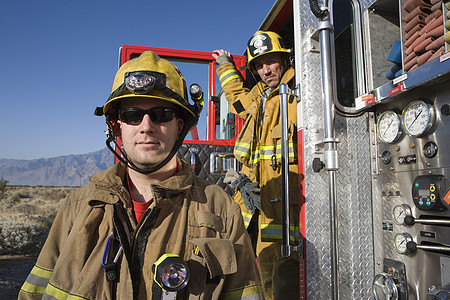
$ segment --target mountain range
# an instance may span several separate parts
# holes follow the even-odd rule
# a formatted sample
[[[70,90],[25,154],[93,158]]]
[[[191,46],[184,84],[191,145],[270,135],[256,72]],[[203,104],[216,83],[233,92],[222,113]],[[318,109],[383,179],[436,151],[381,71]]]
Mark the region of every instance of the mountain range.
[[[0,178],[2,177],[8,181],[8,185],[53,186],[79,186],[87,184],[90,177],[98,172],[106,169],[113,165],[113,154],[105,147],[105,149],[85,154],[60,156],[51,158],[45,158],[29,160],[0,159]]]

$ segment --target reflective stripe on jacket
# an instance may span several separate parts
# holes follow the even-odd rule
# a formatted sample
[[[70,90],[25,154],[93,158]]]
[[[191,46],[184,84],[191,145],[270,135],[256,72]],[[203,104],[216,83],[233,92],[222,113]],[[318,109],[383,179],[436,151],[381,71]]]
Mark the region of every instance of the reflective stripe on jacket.
[[[230,105],[231,112],[237,114],[246,121],[236,141],[234,152],[236,158],[244,164],[240,172],[246,174],[253,181],[259,182],[260,188],[262,210],[259,219],[262,241],[274,241],[281,240],[281,226],[282,222],[281,201],[281,147],[280,104],[279,87],[273,89],[268,96],[265,105],[261,121],[260,116],[261,94],[269,88],[264,82],[260,81],[250,90],[246,88],[238,72],[232,63],[228,62],[218,67],[217,72],[226,98]],[[290,98],[288,105],[289,172],[291,236],[291,240],[297,240],[299,236],[298,229],[299,208],[298,203],[299,194],[298,183],[297,125],[296,104],[295,99]],[[289,68],[282,77],[281,82],[292,86],[295,73],[293,68]],[[246,227],[250,222],[252,214],[241,202],[240,205]]]
[[[152,265],[163,254],[177,254],[188,263],[192,275],[186,288],[179,292],[180,299],[264,299],[255,257],[241,217],[239,206],[219,187],[195,176],[185,162],[178,160],[179,172],[174,176],[152,187],[154,200],[137,225],[133,214],[131,200],[126,187],[126,169],[121,163],[93,176],[90,183],[71,194],[63,202],[35,265],[19,293],[19,299],[151,299],[153,280]],[[117,281],[107,281],[101,262],[108,238],[113,230],[119,237],[124,250],[117,263]]]

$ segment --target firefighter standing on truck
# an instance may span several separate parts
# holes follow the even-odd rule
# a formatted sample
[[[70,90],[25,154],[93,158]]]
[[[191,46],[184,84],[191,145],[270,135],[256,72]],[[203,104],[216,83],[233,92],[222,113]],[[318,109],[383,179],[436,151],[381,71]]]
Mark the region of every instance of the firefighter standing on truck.
[[[279,85],[284,82],[292,89],[294,84],[294,70],[291,66],[290,55],[291,51],[283,45],[281,37],[276,33],[268,31],[257,31],[247,44],[247,66],[252,73],[260,77],[260,81],[250,90],[244,86],[244,83],[233,63],[229,52],[222,50],[214,50],[212,55],[219,65],[217,71],[225,96],[231,107],[231,112],[237,114],[245,120],[244,126],[235,144],[234,155],[243,165],[240,174],[228,172],[225,181],[230,182],[235,191],[234,199],[240,204],[246,227],[258,217],[258,236],[256,251],[265,293],[266,299],[299,299],[299,261],[295,254],[288,258],[281,257],[282,221],[281,194],[281,141]],[[296,101],[290,97],[288,105],[289,165],[289,187],[291,192],[290,241],[297,241],[299,236],[298,219],[298,173],[296,129]]]
[[[19,299],[153,299],[156,294],[158,278],[155,274],[161,270],[161,282],[167,284],[179,284],[183,288],[177,295],[178,299],[260,299],[264,298],[256,263],[238,205],[219,187],[195,176],[188,165],[174,155],[188,132],[197,122],[203,105],[202,100],[189,103],[186,83],[180,71],[170,62],[157,56],[154,52],[148,51],[122,65],[115,76],[111,93],[105,105],[96,109],[96,115],[105,115],[108,127],[108,146],[121,162],[108,169],[93,176],[90,183],[71,194],[63,202],[35,265],[19,293]],[[119,135],[123,146],[120,156],[110,145]],[[174,264],[165,269],[160,264],[175,259],[186,263],[187,267]],[[182,280],[188,279],[187,268],[192,275],[187,283]]]

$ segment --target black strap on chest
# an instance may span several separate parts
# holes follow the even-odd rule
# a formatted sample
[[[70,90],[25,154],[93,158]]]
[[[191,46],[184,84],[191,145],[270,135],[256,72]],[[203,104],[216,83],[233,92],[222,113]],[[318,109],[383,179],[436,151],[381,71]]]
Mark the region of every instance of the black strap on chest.
[[[148,217],[144,214],[143,218],[146,220],[142,223],[134,242],[134,249],[133,253],[131,271],[131,275],[133,283],[133,291],[134,299],[138,299],[139,288],[141,280],[142,270],[145,258],[145,252],[148,240],[151,230],[155,224],[160,211],[160,209],[156,207],[150,211],[150,215]],[[146,275],[151,276],[151,273]]]
[[[112,249],[114,254],[118,252],[118,247],[122,246],[122,253],[121,255],[126,257],[128,262],[130,262],[131,254],[130,245],[128,240],[128,236],[124,229],[122,221],[127,219],[128,228],[131,228],[131,224],[129,222],[122,204],[118,203],[114,205],[113,223],[114,225],[114,233],[117,234],[120,245],[114,245]],[[110,258],[112,259],[108,259],[109,263],[106,263],[104,267],[105,271],[106,280],[112,284],[112,295],[113,299],[116,299],[117,287],[117,282],[119,278],[120,274],[120,268],[116,267],[119,265],[116,260],[116,264],[112,263],[115,257]],[[121,259],[126,259],[122,257]]]

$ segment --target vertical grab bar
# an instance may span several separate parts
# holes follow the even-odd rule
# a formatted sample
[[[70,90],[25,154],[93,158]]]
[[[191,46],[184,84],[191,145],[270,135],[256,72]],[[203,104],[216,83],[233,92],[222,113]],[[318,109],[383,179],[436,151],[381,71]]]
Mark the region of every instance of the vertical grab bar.
[[[293,251],[298,251],[301,255],[303,252],[303,240],[300,240],[300,244],[297,246],[290,245],[290,219],[289,196],[289,151],[288,128],[288,95],[295,95],[300,100],[300,88],[299,86],[294,90],[289,89],[286,84],[282,83],[279,88],[280,100],[280,116],[281,138],[281,163],[282,185],[282,236],[281,255],[284,257],[289,257]]]

